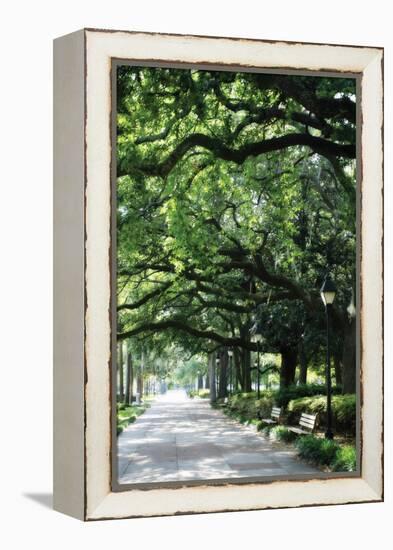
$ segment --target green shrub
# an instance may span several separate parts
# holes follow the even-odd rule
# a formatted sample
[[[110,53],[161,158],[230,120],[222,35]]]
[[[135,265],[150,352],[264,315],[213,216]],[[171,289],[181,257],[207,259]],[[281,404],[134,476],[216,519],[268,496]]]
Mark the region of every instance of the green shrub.
[[[304,397],[311,397],[317,395],[323,395],[326,393],[326,389],[325,385],[317,384],[301,384],[297,385],[292,385],[285,387],[279,389],[274,392],[274,396],[275,402],[279,407],[286,407],[290,401]],[[341,389],[338,385],[332,388],[332,394],[337,394],[341,392]]]
[[[335,421],[338,429],[348,432],[355,433],[356,427],[356,394],[344,394],[346,395],[333,396],[332,401],[332,405]]]
[[[344,445],[339,448],[333,461],[331,466],[333,471],[356,471],[356,447],[348,445]]]
[[[257,420],[256,428],[257,426],[257,431],[263,431],[264,429],[267,425],[261,420],[259,420],[258,422]]]
[[[318,395],[311,397],[304,397],[292,400],[288,403],[287,412],[287,418],[288,422],[294,424],[298,422],[302,413],[317,414],[321,415],[326,409],[326,397],[322,395]]]
[[[356,425],[356,394],[346,394],[344,395],[334,395],[332,398],[332,405],[334,429],[339,432],[355,434]],[[287,408],[287,420],[290,424],[294,424],[298,422],[302,413],[319,414],[319,424],[326,424],[326,396],[320,395],[311,397],[304,397],[290,401]]]
[[[327,466],[333,471],[337,472],[352,471],[356,470],[356,450],[354,446],[348,445],[340,445],[334,441],[309,435],[298,438],[295,443],[300,457],[316,464]]]
[[[274,403],[273,396],[273,392],[261,392],[260,399],[256,399],[256,392],[251,392],[249,393],[240,393],[230,396],[228,400],[228,409],[236,416],[241,416],[249,420],[256,419],[263,417],[270,417],[271,409]]]
[[[276,426],[269,424],[271,425],[267,424],[269,425],[264,425],[261,429],[261,430],[266,437],[270,437],[270,434],[273,429]]]
[[[135,421],[137,417],[144,413],[149,406],[146,402],[140,405],[127,405],[123,403],[117,403],[117,436],[131,423]]]
[[[190,390],[187,392],[189,397],[193,398],[196,397],[205,398],[209,398],[210,396],[210,390],[208,389],[200,389],[198,390]]]
[[[297,435],[293,432],[287,428],[283,426],[275,426],[269,431],[269,435],[273,433],[274,437],[279,440],[288,443],[293,442],[297,437]]]
[[[306,460],[317,464],[329,466],[335,459],[340,446],[332,440],[319,438],[312,435],[306,435],[298,438],[295,442],[300,457]]]

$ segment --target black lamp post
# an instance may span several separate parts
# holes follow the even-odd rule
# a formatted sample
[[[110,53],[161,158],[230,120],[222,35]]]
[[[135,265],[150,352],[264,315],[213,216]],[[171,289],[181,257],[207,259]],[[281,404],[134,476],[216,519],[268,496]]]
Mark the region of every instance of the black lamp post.
[[[220,380],[219,376],[220,358],[218,357],[216,357],[216,371],[215,375],[216,380],[215,381],[217,394],[219,394],[219,380]]]
[[[331,386],[330,352],[330,319],[331,309],[336,293],[336,287],[329,275],[326,275],[325,279],[320,290],[322,300],[325,306],[326,318],[326,336],[327,340],[326,363],[326,381],[327,403],[327,428],[324,436],[328,439],[333,439],[332,422],[332,414],[331,399],[332,395]]]
[[[232,394],[233,392],[233,367],[232,362],[233,354],[233,350],[228,350],[229,366],[229,393]]]
[[[260,357],[259,353],[260,349],[260,343],[263,339],[262,334],[262,328],[260,322],[257,320],[250,330],[251,336],[252,341],[257,344],[257,361],[256,365],[257,371],[257,398],[260,399]]]

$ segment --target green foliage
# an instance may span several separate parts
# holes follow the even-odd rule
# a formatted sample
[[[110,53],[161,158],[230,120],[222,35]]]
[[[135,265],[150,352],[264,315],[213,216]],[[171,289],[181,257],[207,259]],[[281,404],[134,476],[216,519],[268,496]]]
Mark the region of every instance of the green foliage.
[[[266,391],[262,393],[259,401],[256,397],[255,392],[247,393],[239,393],[229,397],[227,406],[230,412],[231,412],[238,416],[248,420],[256,419],[258,420],[263,417],[270,417],[271,410],[274,403],[273,396],[273,392]]]
[[[332,440],[316,437],[312,435],[298,437],[295,444],[298,450],[299,456],[304,459],[313,463],[326,466],[330,465],[336,457],[339,447],[337,443]]]
[[[201,398],[206,399],[210,397],[210,390],[208,389],[201,389],[197,390],[191,390],[187,392],[190,398],[198,397]]]
[[[275,426],[272,424],[265,424],[262,420],[258,428],[258,431],[262,431],[263,435],[268,438],[270,437],[270,434],[273,429]]]
[[[356,394],[346,394],[339,396],[334,396],[332,400],[332,404],[333,412],[337,429],[354,434],[356,429]]]
[[[119,332],[131,340],[136,356],[136,367],[142,370],[141,351],[144,346],[160,350],[161,361],[153,357],[142,366],[162,379],[170,372],[183,384],[191,383],[192,373],[201,368],[189,360],[179,361],[170,354],[175,349],[187,350],[187,357],[202,351],[207,354],[226,338],[232,338],[241,351],[249,348],[248,331],[251,317],[260,304],[266,351],[278,353],[283,342],[296,346],[301,340],[308,355],[318,359],[323,343],[323,308],[310,308],[328,265],[333,270],[339,289],[335,304],[345,314],[351,295],[355,260],[355,168],[354,155],[356,136],[354,96],[356,92],[355,79],[202,70],[120,66],[117,75],[117,217],[118,317]],[[280,396],[282,404],[300,395]],[[275,151],[265,145],[281,143]],[[258,408],[268,413],[266,402]],[[242,332],[241,340],[233,336]],[[253,289],[250,293],[250,273]],[[343,342],[340,334],[334,337]]]
[[[193,357],[189,360],[184,360],[184,353],[181,353],[179,357],[179,361],[174,364],[173,374],[173,378],[176,383],[183,387],[186,387],[194,384],[195,380],[201,375],[206,375],[207,369],[206,361],[204,361],[204,357],[200,355]]]
[[[265,434],[265,428],[269,427],[268,426],[263,420],[260,420],[256,422],[256,425],[257,431],[262,432]]]
[[[288,443],[293,442],[297,437],[297,435],[293,432],[287,428],[283,426],[274,426],[269,432],[269,436],[273,436],[275,439]]]
[[[356,471],[356,447],[349,445],[344,445],[339,448],[333,461],[331,466],[333,471]]]
[[[333,420],[335,429],[340,432],[354,434],[356,427],[356,394],[346,394],[344,395],[334,395],[332,399],[332,404]],[[301,413],[319,414],[319,424],[324,424],[326,420],[326,396],[320,395],[310,397],[305,397],[293,400],[288,403],[288,423],[297,423],[300,417]]]
[[[312,435],[299,437],[295,442],[300,457],[306,460],[319,465],[326,466],[330,469],[337,472],[352,471],[356,470],[356,450],[354,446],[346,445],[339,445],[336,441],[316,437]]]
[[[146,402],[140,405],[132,405],[128,406],[123,403],[117,403],[117,435],[119,435],[129,424],[134,422],[138,416],[144,413],[149,406]]]
[[[290,401],[304,397],[307,397],[324,394],[326,393],[326,386],[319,384],[299,384],[297,385],[292,385],[279,389],[275,394],[275,401],[277,406],[281,406],[286,407]],[[332,394],[337,394],[341,392],[341,387],[332,387]]]

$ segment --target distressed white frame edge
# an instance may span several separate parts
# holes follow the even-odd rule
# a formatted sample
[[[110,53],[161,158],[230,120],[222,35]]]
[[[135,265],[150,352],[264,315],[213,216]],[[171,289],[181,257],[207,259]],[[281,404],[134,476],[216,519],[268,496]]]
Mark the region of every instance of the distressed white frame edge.
[[[84,267],[85,241],[84,237],[85,119],[84,31],[78,31],[54,41],[54,172],[54,233],[53,237],[54,251],[54,320],[53,343],[54,347],[53,392],[53,471],[54,509],[81,519],[85,519],[84,396],[84,364],[85,288]]]
[[[86,365],[85,408],[86,419],[85,446],[86,474],[85,519],[97,519],[256,509],[354,502],[379,501],[383,498],[382,383],[382,300],[383,294],[382,271],[382,130],[383,116],[382,65],[383,51],[379,48],[298,44],[233,39],[86,30],[86,163],[86,288],[85,343]],[[280,481],[258,484],[186,487],[175,489],[132,490],[114,493],[110,488],[110,277],[110,113],[111,107],[110,76],[111,58],[164,60],[194,63],[210,62],[219,64],[255,66],[276,68],[362,72],[362,171],[363,175],[362,210],[362,255],[361,260],[363,295],[362,374],[363,379],[362,428],[362,478],[350,478],[298,481]]]

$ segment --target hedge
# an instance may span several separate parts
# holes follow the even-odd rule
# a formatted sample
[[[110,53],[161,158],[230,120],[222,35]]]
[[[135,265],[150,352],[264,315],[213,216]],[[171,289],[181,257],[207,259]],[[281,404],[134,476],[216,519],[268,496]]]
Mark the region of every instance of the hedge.
[[[356,427],[356,394],[346,394],[344,395],[333,395],[332,400],[333,424],[336,431],[344,433],[355,433]],[[319,396],[307,397],[291,400],[288,405],[287,410],[287,422],[291,424],[297,424],[302,413],[319,414],[319,424],[326,425],[326,396],[320,394]]]
[[[253,391],[252,393],[239,393],[229,397],[227,407],[230,413],[243,419],[248,420],[257,419],[261,417],[270,417],[272,406],[274,405],[273,392],[262,392],[260,399],[256,399],[256,395]]]
[[[263,390],[258,400],[255,392],[245,393],[239,393],[229,396],[226,408],[226,412],[242,421],[264,418],[270,418],[272,406],[281,406],[288,396],[298,393],[321,391],[322,386],[314,384],[309,386],[292,386],[278,390]],[[284,423],[294,425],[298,423],[302,413],[319,414],[319,425],[326,426],[326,396],[320,393],[316,395],[305,396],[290,400],[284,414]],[[356,394],[346,394],[344,395],[333,395],[332,399],[333,421],[333,427],[336,432],[354,435],[356,428]]]
[[[276,390],[274,393],[275,402],[277,406],[286,408],[290,401],[304,397],[311,397],[317,395],[322,395],[326,394],[326,389],[325,385],[317,384],[301,384],[297,385],[292,385]],[[333,394],[341,394],[341,386],[335,386],[331,389]]]
[[[191,390],[187,392],[190,398],[198,397],[203,398],[209,398],[210,396],[210,390],[208,389],[201,389],[197,390]]]

